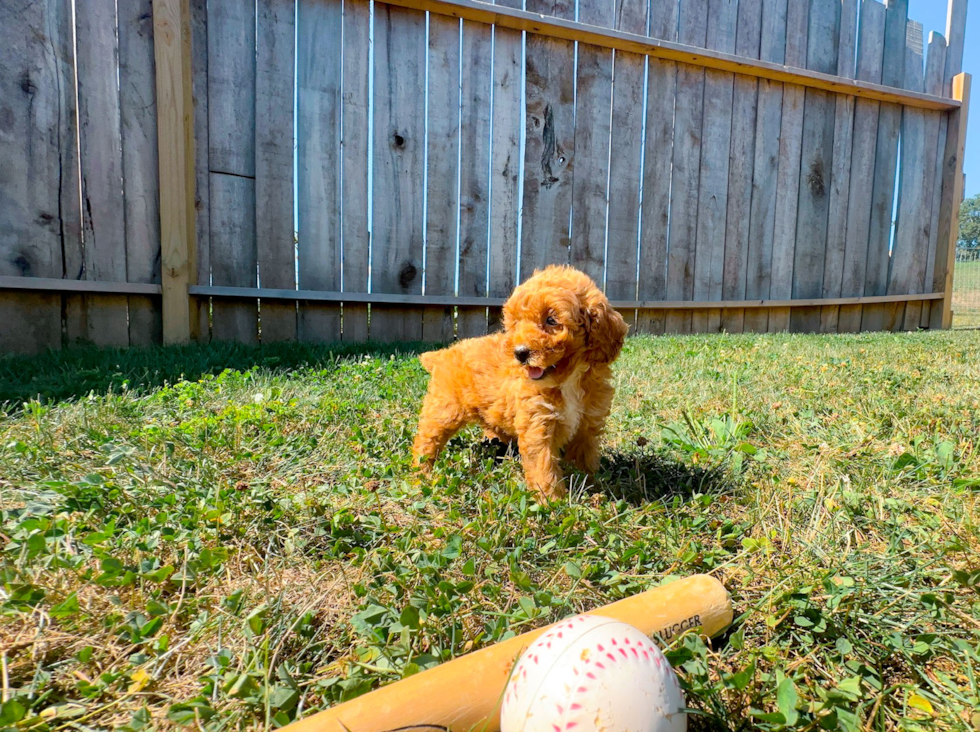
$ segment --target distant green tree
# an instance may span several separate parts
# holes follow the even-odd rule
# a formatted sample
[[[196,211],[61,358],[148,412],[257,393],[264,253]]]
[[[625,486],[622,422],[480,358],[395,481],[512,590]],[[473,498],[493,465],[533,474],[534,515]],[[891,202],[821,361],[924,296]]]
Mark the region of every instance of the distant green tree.
[[[957,260],[972,260],[980,258],[980,193],[965,200],[961,206],[959,218],[959,239],[957,243]]]

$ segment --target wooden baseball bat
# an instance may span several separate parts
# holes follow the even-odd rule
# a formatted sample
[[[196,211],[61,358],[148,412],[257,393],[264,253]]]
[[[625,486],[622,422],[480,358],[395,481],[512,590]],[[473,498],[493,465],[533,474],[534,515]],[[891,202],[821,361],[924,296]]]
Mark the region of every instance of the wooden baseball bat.
[[[499,732],[499,705],[513,665],[525,649],[548,628],[542,628],[460,657],[289,725],[290,732],[432,732],[444,731],[463,732],[478,729],[482,732]],[[731,623],[733,615],[729,594],[718,580],[706,575],[694,575],[593,610],[589,614],[612,618],[634,626],[649,636],[656,634],[669,639],[685,631],[695,629],[708,636],[715,635]]]

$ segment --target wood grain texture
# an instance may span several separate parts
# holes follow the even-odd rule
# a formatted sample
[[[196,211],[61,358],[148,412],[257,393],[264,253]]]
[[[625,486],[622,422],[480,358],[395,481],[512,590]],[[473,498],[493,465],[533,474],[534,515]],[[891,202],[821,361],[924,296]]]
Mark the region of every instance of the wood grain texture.
[[[646,62],[643,56],[626,52],[616,52],[614,62],[612,113],[612,134],[610,149],[605,286],[607,296],[619,299],[635,298],[637,291],[637,264],[639,229],[643,118],[644,114],[643,100],[644,78]],[[615,5],[615,28],[629,32],[646,33],[648,18],[648,4],[642,0],[625,0]],[[623,314],[629,326],[635,331],[636,313],[631,311]]]
[[[294,168],[292,131],[294,122],[293,111],[295,54],[295,0],[264,0],[257,5],[256,71],[256,105],[255,182],[256,236],[260,284],[264,287],[285,288],[295,287],[294,208],[293,182]],[[297,332],[296,307],[294,303],[270,302],[260,303],[261,342],[296,341]]]
[[[421,13],[380,4],[375,6],[374,158],[372,292],[410,294],[422,292],[424,124],[424,96],[419,92],[425,66],[425,16]],[[417,341],[422,339],[422,314],[420,309],[377,306],[371,309],[370,338],[377,341]]]
[[[155,72],[152,5],[150,0],[133,0],[133,2],[118,4],[119,86],[122,139],[122,164],[125,218],[125,236],[127,280],[131,282],[159,284],[161,280],[160,263],[161,249],[160,232],[158,149],[157,142]],[[129,322],[129,344],[142,346],[160,344],[162,340],[162,312],[160,299],[130,296],[128,300]]]
[[[208,159],[209,155],[208,74],[208,51],[207,0],[190,0],[192,59],[191,65],[194,150],[194,194],[193,206],[196,243],[197,273],[191,284],[210,285],[210,173]],[[204,341],[210,340],[210,302],[197,300],[197,337]],[[167,163],[161,160],[161,168]]]
[[[368,223],[369,209],[368,171],[370,164],[368,156],[369,139],[370,7],[366,2],[345,3],[343,15],[343,104],[342,176],[343,184],[341,193],[342,213],[343,287],[344,292],[367,292],[371,243]],[[342,338],[346,342],[365,342],[368,338],[368,309],[366,305],[345,302],[343,308]]]
[[[208,41],[209,145],[211,229],[210,238],[212,283],[245,286],[256,280],[257,259],[255,223],[255,156],[256,24],[255,3],[250,0],[208,0]],[[212,336],[215,340],[253,342],[258,338],[257,302],[213,302],[212,307]],[[229,235],[233,230],[242,238],[238,245]]]
[[[492,30],[490,26],[464,21],[462,44],[461,115],[460,133],[461,137],[459,248],[459,296],[481,296],[487,294],[487,276],[490,230],[490,185],[492,64]],[[459,307],[457,311],[456,337],[465,338],[485,335],[487,331],[487,308]]]
[[[521,207],[519,180],[523,156],[521,145],[521,131],[526,121],[521,114],[521,103],[523,92],[523,44],[520,31],[494,26],[493,91],[490,196],[491,215],[489,265],[489,296],[506,297],[515,286],[518,268],[518,218]],[[488,332],[500,330],[501,309],[490,307],[488,311]],[[498,4],[513,8],[522,8],[522,0],[504,0]]]
[[[708,69],[704,79],[704,102],[701,135],[702,152],[700,164],[697,230],[695,249],[694,284],[694,300],[721,300],[723,296],[723,283],[728,202],[731,140],[733,121],[734,74]],[[706,47],[727,53],[734,53],[736,48],[737,3],[730,0],[709,0]],[[720,332],[722,323],[720,309],[693,313],[692,328],[694,332]]]
[[[210,186],[211,198],[211,211],[212,283],[217,286],[256,287],[255,180],[250,178],[220,173],[212,173]],[[212,331],[214,340],[250,344],[258,343],[258,326],[256,300],[228,301],[215,299],[212,308]]]
[[[929,132],[932,136],[936,147],[933,168],[931,172],[933,196],[930,206],[930,238],[924,283],[925,288],[932,292],[937,291],[935,282],[936,260],[939,254],[940,220],[942,193],[942,170],[943,152],[948,126],[948,114],[939,113],[932,121],[933,126]],[[939,92],[943,91],[947,49],[945,37],[935,32],[930,32],[928,54],[925,75],[925,89]],[[922,306],[919,327],[930,328],[931,304]]]
[[[868,247],[871,221],[872,203],[869,193],[873,188],[880,102],[859,98],[855,103],[843,270],[841,280],[841,296],[854,296],[864,294],[866,276]],[[860,10],[860,36],[858,45],[857,78],[871,82],[881,82],[885,25],[885,7],[876,0],[862,0]],[[838,332],[857,332],[861,330],[862,308],[855,306],[842,306],[838,312]]]
[[[792,287],[794,298],[812,298],[821,296],[826,259],[828,226],[834,152],[835,98],[824,91],[808,89],[806,93],[801,151],[801,165]],[[813,0],[810,11],[807,62],[808,68],[832,74],[837,71],[841,4],[839,0]],[[820,308],[798,308],[791,315],[791,330],[798,332],[816,332],[820,330]]]
[[[79,262],[81,243],[77,169],[75,77],[70,6],[54,0],[15,7],[8,3],[0,5],[0,97],[5,111],[4,132],[0,134],[0,234],[0,276],[63,278],[66,260]],[[61,295],[44,293],[0,292],[0,354],[37,353],[62,346]],[[73,279],[79,275],[75,268],[70,273]]]
[[[902,107],[892,104],[882,104],[879,113],[874,181],[872,192],[872,211],[869,235],[865,291],[865,295],[878,295],[887,293],[888,274],[899,138],[901,127]],[[907,0],[890,0],[886,4],[885,35],[883,53],[882,82],[888,86],[902,87],[904,82],[907,14]],[[894,310],[880,305],[865,307],[862,316],[862,331],[879,331],[886,327],[885,317]]]
[[[605,275],[605,248],[611,119],[613,52],[609,49],[583,44],[578,45],[574,136],[575,166],[572,178],[572,218],[569,256],[571,263],[591,277],[602,288]],[[579,20],[590,25],[609,28],[615,24],[614,0],[592,0],[579,4]]]
[[[947,9],[946,39],[947,49],[945,64],[944,83],[941,96],[954,97],[952,83],[953,79],[963,71],[963,64],[968,4],[968,0],[948,0]]]
[[[340,0],[300,0],[297,6],[297,157],[298,179],[297,196],[299,289],[340,289],[342,265],[341,233],[340,134],[341,55],[342,10]],[[330,342],[341,340],[341,313],[339,307],[303,301],[298,308],[298,332],[300,340],[306,342]]]
[[[431,15],[429,22],[428,74],[427,187],[425,285],[425,294],[442,295],[452,294],[455,286],[457,241],[459,130],[459,108],[460,20]],[[454,313],[450,307],[428,307],[423,310],[422,338],[429,343],[448,343],[454,339]]]
[[[674,126],[673,162],[670,199],[670,225],[667,255],[667,299],[694,299],[694,282],[700,183],[705,69],[681,64],[677,68]],[[708,0],[684,0],[679,7],[678,38],[680,42],[704,48],[707,36]],[[665,323],[665,331],[672,333],[692,333],[692,312],[668,312]]]
[[[752,171],[752,186],[745,288],[745,297],[769,298],[774,237],[783,92],[783,85],[769,80],[761,80],[759,84],[755,136],[755,149]],[[760,59],[781,63],[785,60],[787,21],[787,0],[763,0],[760,46]],[[768,331],[769,313],[763,309],[744,312],[743,330],[747,332],[764,332]]]
[[[195,20],[206,24],[206,16],[195,16],[200,7],[192,8],[188,0],[156,0],[153,4],[154,57],[156,72],[156,95],[160,212],[162,313],[163,340],[165,344],[185,343],[200,336],[203,317],[198,299],[188,296],[189,288],[198,277],[195,210],[195,180],[198,175],[195,164],[194,72],[191,67],[198,61],[198,54],[206,58],[208,48],[199,46],[193,27]]]
[[[853,141],[855,98],[848,96],[839,96],[834,100],[835,108],[833,143],[833,154],[830,183],[828,220],[825,263],[822,292],[825,297],[840,297],[846,245],[847,217]],[[857,0],[842,0],[841,7],[837,68],[836,73],[843,78],[856,78],[857,28]],[[838,329],[839,306],[828,306],[821,309],[820,318],[820,332],[835,333]]]
[[[537,269],[553,263],[569,263],[569,231],[572,201],[574,151],[574,46],[572,42],[528,34],[526,41],[525,97],[526,117],[522,230],[519,275],[521,280],[527,279]],[[567,0],[531,0],[526,4],[529,11],[570,19],[574,17],[574,3]]]
[[[793,268],[795,255],[796,231],[802,151],[802,134],[805,94],[804,87],[786,84],[783,91],[772,257],[770,288],[770,296],[774,299],[789,299],[792,295]],[[786,66],[806,67],[808,29],[808,3],[790,1],[787,6],[784,62]],[[775,332],[788,330],[790,326],[790,314],[788,309],[780,308],[769,312],[768,331]]]
[[[126,280],[126,231],[122,176],[122,139],[118,81],[118,50],[115,0],[79,0],[76,4],[76,64],[78,91],[79,138],[84,254],[81,277],[85,279],[117,281]],[[92,295],[65,298],[66,334],[69,342],[88,342],[101,346],[123,347],[129,344],[127,299],[121,296]]]
[[[936,157],[936,136],[927,133],[927,119],[924,110],[903,109],[901,159],[898,206],[894,244],[889,269],[888,294],[922,293],[925,285],[926,260],[929,252],[933,182],[933,169],[927,170],[926,160],[934,161]],[[925,89],[923,66],[924,58],[923,28],[921,24],[910,20],[907,25],[905,86],[914,90]],[[892,330],[917,330],[921,319],[921,305],[914,303],[911,307],[896,306],[891,313]]]
[[[728,205],[724,238],[722,299],[745,299],[751,216],[752,184],[755,153],[756,118],[758,107],[758,80],[736,75],[734,82],[734,89],[728,189]],[[738,6],[737,31],[735,52],[743,57],[758,58],[761,50],[763,0],[741,0]],[[744,325],[744,310],[722,311],[721,326],[725,332],[742,333]]]
[[[674,140],[674,113],[677,78],[677,63],[649,58],[647,70],[647,83],[646,132],[643,169],[643,194],[640,231],[638,299],[663,300],[667,297],[667,262],[671,176]],[[652,37],[672,41],[677,39],[678,6],[675,0],[652,0],[650,7],[650,33]],[[666,311],[641,311],[637,314],[636,333],[663,334],[666,324]]]

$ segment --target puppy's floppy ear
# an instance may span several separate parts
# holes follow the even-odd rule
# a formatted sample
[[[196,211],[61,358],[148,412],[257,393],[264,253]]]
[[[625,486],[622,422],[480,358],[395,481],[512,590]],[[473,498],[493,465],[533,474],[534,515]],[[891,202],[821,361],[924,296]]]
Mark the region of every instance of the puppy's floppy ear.
[[[623,346],[629,327],[618,312],[612,308],[608,299],[596,288],[586,296],[586,327],[588,336],[587,345],[587,358],[591,364],[609,364],[616,360]]]

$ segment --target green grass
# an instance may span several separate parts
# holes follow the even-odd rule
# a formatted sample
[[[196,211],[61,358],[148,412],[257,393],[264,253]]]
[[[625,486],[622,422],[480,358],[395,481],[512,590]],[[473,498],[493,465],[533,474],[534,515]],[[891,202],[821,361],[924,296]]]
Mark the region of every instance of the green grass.
[[[955,328],[980,328],[980,261],[962,261],[956,262],[954,271],[953,324]]]
[[[275,726],[522,631],[692,573],[711,572],[732,591],[738,621],[710,644],[692,634],[674,640],[667,652],[681,675],[698,729],[976,730],[980,705],[980,341],[973,332],[904,335],[641,338],[631,340],[616,368],[619,389],[604,448],[604,467],[594,487],[575,476],[570,500],[548,509],[535,505],[524,489],[518,461],[496,458],[472,430],[454,440],[430,480],[420,480],[409,468],[409,449],[426,377],[412,351],[337,352],[305,346],[188,348],[122,352],[83,351],[0,363],[0,560],[1,727],[20,729],[140,729],[180,724],[210,730]]]

